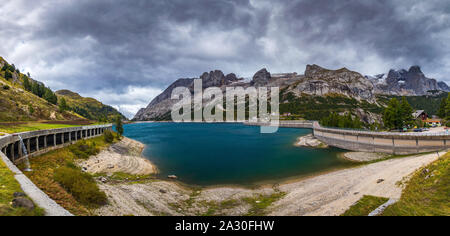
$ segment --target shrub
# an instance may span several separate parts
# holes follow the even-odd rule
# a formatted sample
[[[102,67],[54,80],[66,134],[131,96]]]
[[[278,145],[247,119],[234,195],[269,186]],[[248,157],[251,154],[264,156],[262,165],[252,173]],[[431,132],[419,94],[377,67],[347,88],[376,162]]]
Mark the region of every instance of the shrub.
[[[112,143],[114,141],[114,137],[113,133],[109,130],[106,130],[103,135],[104,137],[105,142],[110,143]]]
[[[90,144],[83,140],[71,146],[69,146],[69,150],[74,154],[75,154],[77,158],[83,159],[87,159],[91,156],[98,154],[99,150],[96,146],[95,143]]]
[[[11,88],[7,85],[3,85],[2,89],[3,88],[5,90],[9,90]]]
[[[31,106],[33,105],[28,105],[29,113],[32,115],[34,112],[35,111],[33,107]]]
[[[13,77],[10,71],[6,70],[5,73],[5,79],[8,80],[12,78],[13,78]]]
[[[56,169],[54,173],[54,180],[60,184],[67,191],[78,201],[82,204],[87,206],[96,207],[106,204],[107,200],[106,194],[103,192],[101,192],[92,176],[86,173],[81,172],[81,170],[67,166]]]

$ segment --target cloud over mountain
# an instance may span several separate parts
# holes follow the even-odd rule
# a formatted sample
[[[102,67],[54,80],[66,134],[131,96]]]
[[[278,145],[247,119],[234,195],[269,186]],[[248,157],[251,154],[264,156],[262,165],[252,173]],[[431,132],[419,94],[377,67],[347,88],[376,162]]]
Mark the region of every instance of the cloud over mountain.
[[[198,77],[205,71],[220,69],[226,73],[235,72],[240,77],[249,77],[262,67],[274,72],[302,72],[307,64],[315,63],[332,68],[346,67],[367,74],[382,73],[392,68],[407,68],[412,65],[420,65],[426,75],[449,82],[450,64],[450,5],[446,0],[419,1],[415,0],[373,1],[289,0],[283,1],[257,0],[197,0],[145,1],[71,0],[65,1],[23,0],[9,1],[1,0],[0,11],[4,14],[0,19],[0,54],[10,61],[16,62],[19,68],[31,72],[32,76],[56,89],[68,88],[85,96],[92,96],[118,108],[129,116],[145,105],[163,89],[177,78],[186,77]]]

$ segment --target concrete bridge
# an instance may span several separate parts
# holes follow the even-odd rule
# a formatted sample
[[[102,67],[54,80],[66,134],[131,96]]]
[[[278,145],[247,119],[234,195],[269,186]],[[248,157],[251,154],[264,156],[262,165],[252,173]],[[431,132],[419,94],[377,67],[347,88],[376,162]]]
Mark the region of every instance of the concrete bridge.
[[[72,214],[59,205],[41,190],[20,170],[14,165],[25,159],[25,157],[30,157],[40,155],[46,152],[69,145],[81,139],[87,139],[96,137],[102,135],[105,130],[112,130],[112,125],[100,125],[98,126],[91,126],[67,128],[50,130],[44,130],[14,134],[0,137],[0,161],[3,161],[12,172],[15,178],[19,183],[22,189],[26,194],[29,197],[40,207],[44,209],[47,216],[72,216]],[[23,148],[20,139],[22,139],[29,155],[25,156],[22,150]]]
[[[91,138],[99,136],[103,134],[105,130],[112,129],[112,125],[99,125],[97,126],[93,126],[75,127],[58,129],[48,130],[43,130],[13,134],[0,137],[0,150],[5,155],[14,163],[20,163],[26,157],[30,157],[40,155],[49,151],[63,147],[72,144],[78,140]],[[25,145],[28,155],[27,156],[23,153],[23,149],[21,145],[20,139],[22,139]]]
[[[386,153],[400,155],[412,154],[446,150],[450,147],[450,136],[447,132],[433,133],[411,133],[389,132],[376,132],[357,130],[321,127],[317,121],[280,121],[280,127],[297,128],[303,128],[312,129],[315,137],[321,141],[329,145],[347,150],[356,151],[369,152]],[[246,123],[244,124],[262,126],[267,125],[267,123]]]

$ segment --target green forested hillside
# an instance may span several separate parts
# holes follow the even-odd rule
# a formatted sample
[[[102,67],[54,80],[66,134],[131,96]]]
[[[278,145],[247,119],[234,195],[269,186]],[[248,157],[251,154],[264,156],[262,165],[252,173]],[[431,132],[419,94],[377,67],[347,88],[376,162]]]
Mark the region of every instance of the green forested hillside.
[[[441,102],[443,98],[447,98],[448,97],[448,93],[442,93],[435,95],[413,96],[407,96],[406,98],[408,102],[413,108],[415,110],[425,110],[426,113],[430,115],[437,115],[437,112],[439,108]],[[388,101],[393,98],[398,98],[396,99],[401,100],[400,96],[379,95],[377,100],[386,105]]]
[[[338,94],[331,94],[324,96],[314,96],[303,94],[300,98],[292,93],[282,93],[280,100],[280,113],[291,113],[293,118],[302,118],[308,120],[320,120],[327,117],[334,112],[339,113],[349,111],[353,111],[358,108],[360,108],[366,112],[370,112],[376,114],[380,114],[383,112],[383,108],[375,104],[371,104],[365,101],[361,101]]]
[[[68,110],[75,112],[90,120],[107,121],[112,122],[117,116],[121,116],[123,119],[127,119],[122,114],[112,107],[104,104],[92,98],[87,98],[83,97],[78,94],[68,90],[61,90],[56,92],[59,100],[63,99],[66,101]]]
[[[57,105],[56,97],[52,91],[42,83],[31,79],[29,74],[26,75],[21,73],[13,64],[10,64],[0,57],[0,121],[4,122],[21,121],[54,120],[78,120],[83,118],[74,112],[64,111],[60,111]]]

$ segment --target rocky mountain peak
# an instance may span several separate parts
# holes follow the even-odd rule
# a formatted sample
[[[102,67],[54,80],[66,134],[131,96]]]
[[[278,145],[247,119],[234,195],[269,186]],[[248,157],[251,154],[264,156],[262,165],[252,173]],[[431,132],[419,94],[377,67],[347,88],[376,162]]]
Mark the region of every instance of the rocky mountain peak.
[[[317,65],[307,65],[305,72],[305,78],[297,85],[296,92],[298,94],[306,93],[311,95],[322,96],[328,94],[339,94],[358,99],[364,99],[372,102],[374,98],[372,93],[373,87],[372,83],[367,79],[357,72],[351,71],[346,68],[335,70],[326,69]]]
[[[268,84],[272,78],[270,73],[268,72],[266,68],[264,68],[260,70],[254,75],[252,80],[250,84],[251,86],[255,86],[259,87],[260,86],[264,86]]]
[[[420,66],[414,65],[416,66],[411,66],[408,72],[411,73],[419,74],[423,74],[423,72],[421,70]]]
[[[203,83],[203,88],[206,88],[214,86],[219,87],[226,85],[230,85],[229,84],[239,80],[235,74],[233,73],[229,74],[225,76],[223,72],[219,70],[215,70],[208,73],[209,72],[205,72],[200,76],[200,80],[201,78]]]
[[[415,65],[416,66],[411,66],[409,70],[402,69],[398,70],[391,69],[385,78],[383,76],[383,80],[371,80],[374,84],[375,88],[375,92],[380,94],[403,95],[409,96],[412,95],[425,95],[429,93],[429,91],[440,90],[448,92],[450,90],[445,82],[437,82],[435,79],[427,78],[419,66]]]
[[[327,70],[315,64],[311,65],[307,65],[306,68],[305,73],[304,73],[306,77],[314,77],[315,75],[323,73],[327,71]]]

